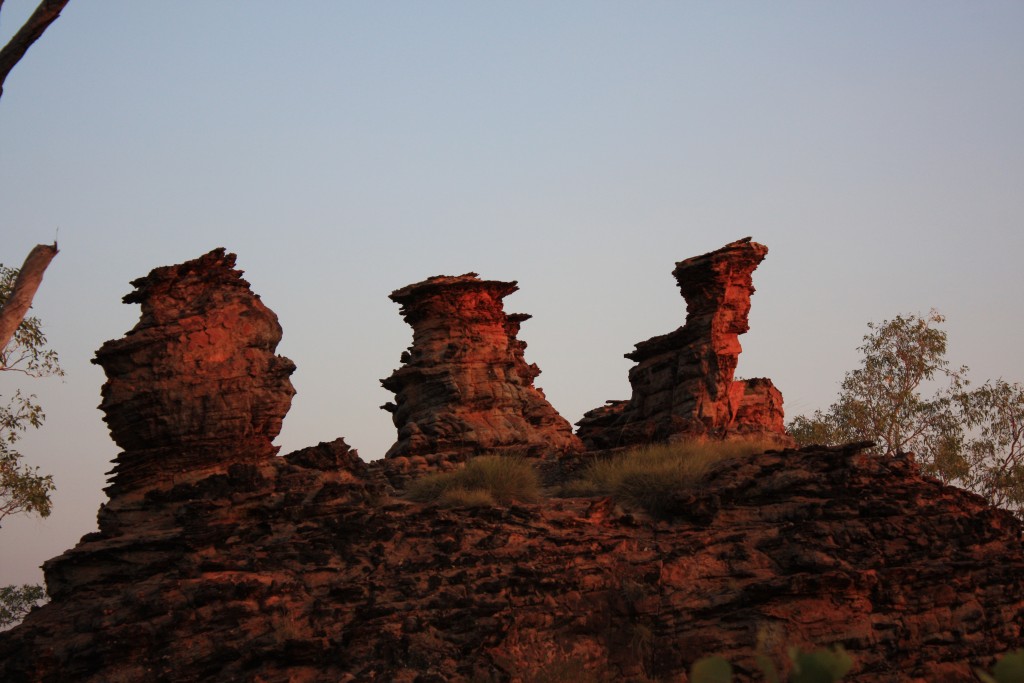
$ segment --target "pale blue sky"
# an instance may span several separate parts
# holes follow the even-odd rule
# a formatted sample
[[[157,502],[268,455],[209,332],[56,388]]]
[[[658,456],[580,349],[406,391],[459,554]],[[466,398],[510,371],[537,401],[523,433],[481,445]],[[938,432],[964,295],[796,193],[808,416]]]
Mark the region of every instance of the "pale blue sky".
[[[0,375],[0,395],[19,385],[36,391],[50,414],[45,428],[22,441],[22,451],[58,481],[51,518],[10,520],[0,532],[0,583],[38,580],[37,566],[93,529],[105,473],[117,452],[96,409],[103,374],[88,362],[101,342],[123,335],[137,321],[138,308],[119,303],[132,279],[223,245],[235,253],[254,289],[279,316],[286,332],[279,351],[297,362],[295,402],[278,442],[286,451],[342,435],[368,459],[380,457],[395,438],[378,379],[389,375],[412,336],[387,293],[426,276],[476,271],[486,278],[520,280],[521,291],[507,300],[508,310],[534,314],[521,331],[549,399],[571,422],[608,399],[629,397],[625,354],[637,341],[677,328],[686,313],[671,276],[674,263],[749,234],[772,250],[754,277],[757,292],[738,373],[771,377],[784,393],[789,416],[829,405],[869,321],[937,308],[948,316],[951,361],[971,365],[973,377],[1024,380],[1021,364],[1024,228],[1024,3],[1016,2],[278,2],[74,1],[8,79],[0,106],[0,262],[18,266],[31,246],[60,236],[60,249],[35,305],[67,370],[67,379],[31,383]],[[36,2],[6,0],[0,33],[4,41]]]

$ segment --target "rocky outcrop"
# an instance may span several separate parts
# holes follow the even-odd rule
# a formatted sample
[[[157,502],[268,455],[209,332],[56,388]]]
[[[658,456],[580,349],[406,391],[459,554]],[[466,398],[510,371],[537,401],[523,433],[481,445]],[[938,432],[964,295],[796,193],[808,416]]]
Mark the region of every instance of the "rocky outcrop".
[[[0,637],[0,680],[24,682],[396,682],[590,680],[683,681],[694,660],[715,653],[733,660],[740,681],[753,680],[758,651],[784,667],[786,648],[841,644],[855,657],[851,682],[953,683],[971,679],[973,667],[991,668],[995,655],[1020,647],[1024,631],[1024,549],[1021,522],[974,495],[923,477],[911,458],[873,455],[864,444],[769,451],[718,462],[696,489],[675,492],[658,520],[604,498],[548,498],[534,504],[445,508],[411,503],[381,481],[397,457],[367,465],[340,439],[274,458],[270,440],[288,403],[290,364],[272,354],[281,330],[233,269],[233,259],[218,250],[194,262],[152,272],[127,299],[143,303],[143,319],[124,340],[106,343],[98,356],[109,376],[102,407],[122,449],[98,531],[43,567],[51,600]],[[770,386],[753,382],[733,423],[760,425],[773,410]],[[466,283],[489,316],[502,292]],[[473,295],[443,287],[432,296],[472,300]],[[533,462],[540,466],[581,461],[572,455]],[[408,308],[419,336],[429,339],[415,310]]]
[[[97,533],[45,567],[53,600],[0,639],[0,681],[388,681],[685,680],[683,674],[698,657],[718,653],[734,661],[740,680],[752,680],[757,646],[783,664],[786,647],[840,643],[855,657],[851,681],[953,683],[971,679],[971,666],[991,667],[994,655],[1020,646],[1024,616],[1024,559],[1019,522],[975,496],[921,477],[911,460],[868,454],[858,446],[763,453],[719,464],[699,491],[681,495],[674,519],[657,522],[598,498],[551,499],[541,504],[450,509],[367,495],[359,465],[326,445],[267,470],[243,465],[147,500],[150,510],[119,538]]]
[[[111,497],[140,495],[151,488],[228,469],[233,463],[253,463],[273,457],[278,450],[272,445],[295,393],[289,378],[295,367],[291,361],[273,353],[283,334],[275,314],[266,307],[234,267],[236,257],[219,248],[199,258],[179,265],[159,268],[132,283],[136,290],[124,297],[124,303],[139,303],[142,309],[140,321],[124,338],[107,342],[98,350],[94,362],[102,366],[107,376],[100,405],[114,441],[124,450],[115,461]]]
[[[762,437],[786,446],[790,443],[783,426],[782,396],[767,378],[733,381],[741,346],[737,336],[749,330],[748,317],[753,289],[751,275],[767,254],[768,248],[746,237],[711,253],[678,262],[673,273],[688,307],[685,325],[672,332],[639,343],[626,357],[638,363],[628,372],[633,395],[629,401],[614,401],[587,413],[579,423],[578,435],[590,449],[603,449],[684,438]]]
[[[459,276],[436,276],[394,291],[389,297],[401,306],[401,314],[413,328],[413,345],[402,356],[403,365],[381,383],[396,394],[396,401],[382,407],[392,413],[399,437],[387,454],[387,458],[430,455],[450,455],[460,458],[484,452],[514,452],[532,455],[559,454],[581,450],[581,444],[573,434],[571,425],[557,413],[533,382],[541,372],[535,364],[527,364],[524,358],[525,343],[517,338],[521,323],[531,317],[525,314],[505,314],[502,299],[518,289],[517,282],[480,280],[475,272]]]

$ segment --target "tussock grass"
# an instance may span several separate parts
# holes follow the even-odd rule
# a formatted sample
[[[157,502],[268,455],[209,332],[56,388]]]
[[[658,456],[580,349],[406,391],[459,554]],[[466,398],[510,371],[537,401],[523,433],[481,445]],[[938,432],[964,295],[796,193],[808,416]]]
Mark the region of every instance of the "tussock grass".
[[[541,485],[538,475],[530,463],[523,458],[515,456],[496,456],[491,455],[472,458],[460,469],[450,472],[430,474],[411,482],[406,490],[409,499],[420,502],[435,502],[447,506],[477,506],[509,503],[514,501],[523,502],[532,502],[541,498]]]
[[[445,507],[485,507],[494,506],[497,502],[495,498],[490,491],[482,489],[469,489],[458,487],[445,489],[437,499],[438,503]]]
[[[562,490],[563,496],[586,496],[609,495],[625,506],[640,508],[657,516],[664,516],[672,502],[679,494],[699,487],[713,465],[722,461],[764,451],[773,446],[768,442],[749,440],[728,441],[688,442],[648,446],[627,451],[608,458],[597,459],[584,469],[580,479],[567,483]]]

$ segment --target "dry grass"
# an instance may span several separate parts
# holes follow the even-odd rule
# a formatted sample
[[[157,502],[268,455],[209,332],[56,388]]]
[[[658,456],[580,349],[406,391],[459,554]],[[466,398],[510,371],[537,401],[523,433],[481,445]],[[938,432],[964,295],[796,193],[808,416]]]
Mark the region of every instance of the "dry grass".
[[[539,477],[529,462],[521,457],[511,456],[479,456],[468,461],[463,468],[454,471],[427,475],[410,483],[407,489],[407,496],[412,500],[420,502],[435,502],[447,506],[476,506],[502,504],[513,502],[533,502],[541,498],[541,487]]]
[[[563,487],[562,494],[568,496],[584,496],[609,495],[625,506],[640,508],[661,517],[678,494],[699,487],[713,465],[722,461],[760,452],[772,447],[768,442],[752,441],[714,441],[656,445],[630,450],[611,457],[596,460],[584,470],[580,479],[570,482]]]
[[[494,506],[497,502],[495,498],[489,490],[481,489],[468,489],[459,487],[445,489],[436,500],[442,507],[483,507]]]

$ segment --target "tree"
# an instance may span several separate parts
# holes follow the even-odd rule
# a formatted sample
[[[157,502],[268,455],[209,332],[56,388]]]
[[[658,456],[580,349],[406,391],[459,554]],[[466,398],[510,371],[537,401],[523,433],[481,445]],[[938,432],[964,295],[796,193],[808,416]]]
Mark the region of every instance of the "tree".
[[[57,19],[69,0],[42,0],[33,13],[0,51],[0,96],[2,96],[4,83],[11,70],[24,57],[28,50],[43,34],[48,27]],[[0,0],[0,10],[4,1]]]
[[[927,474],[985,496],[991,502],[1024,516],[1024,387],[999,380],[968,391],[967,367],[951,368],[946,358],[947,335],[939,326],[945,318],[933,309],[927,316],[905,315],[878,324],[868,323],[869,331],[858,350],[863,354],[860,367],[845,374],[838,397],[828,410],[794,418],[786,427],[799,445],[874,441],[886,455],[913,451]]]
[[[47,597],[44,588],[38,585],[25,584],[21,586],[12,585],[0,587],[0,630],[21,621],[29,612],[36,605]]]
[[[54,490],[52,475],[40,475],[39,468],[25,464],[15,445],[28,428],[39,428],[46,418],[34,395],[25,395],[18,389],[5,405],[0,405],[0,522],[11,514],[37,514],[45,518],[51,511],[50,493]],[[0,350],[0,371],[18,373],[32,377],[63,375],[56,352],[46,348],[46,339],[39,317],[23,315],[13,333]],[[0,586],[0,628],[20,620],[28,610],[46,595],[42,586]],[[17,269],[7,268],[0,264],[0,317],[10,309],[8,305],[14,298],[19,283],[26,282]]]
[[[968,488],[981,494],[997,505],[1014,511],[1024,519],[1024,431],[1024,385],[999,380],[987,382],[977,389],[961,397],[961,410],[970,433],[963,450],[962,480]]]
[[[18,389],[5,405],[0,405],[0,522],[10,514],[35,513],[45,518],[50,512],[50,493],[54,488],[51,475],[40,475],[37,469],[24,464],[20,453],[14,447],[28,428],[39,428],[46,417],[34,394],[25,395]],[[33,377],[63,375],[56,352],[46,348],[46,339],[40,320],[33,315],[23,318],[9,341],[0,350],[0,371],[21,373]],[[0,265],[0,302],[4,311],[18,280],[19,271]]]
[[[51,248],[41,244],[31,251],[21,271],[0,267],[0,371],[15,370],[33,376],[52,374],[63,375],[55,353],[44,349],[46,341],[37,318],[25,318],[44,271],[58,249],[55,243]],[[45,518],[50,512],[50,493],[54,488],[52,477],[39,475],[38,469],[21,464],[21,456],[13,447],[27,427],[38,428],[45,417],[33,395],[25,396],[18,390],[6,406],[0,406],[0,522],[9,514],[36,513]],[[33,13],[0,51],[0,97],[8,74],[59,15],[70,0],[42,0]],[[33,606],[45,597],[45,590],[40,586],[25,585],[0,587],[0,629],[21,620]]]
[[[787,427],[798,443],[838,443],[867,440],[875,441],[888,455],[912,451],[920,454],[955,445],[957,420],[952,419],[953,398],[963,391],[967,368],[950,369],[946,358],[946,333],[937,327],[945,319],[934,309],[926,316],[897,316],[894,320],[868,324],[869,332],[858,349],[863,355],[860,367],[845,375],[837,401],[825,412],[817,411],[810,417],[798,416]],[[922,384],[944,378],[948,383],[929,398],[922,397]]]

